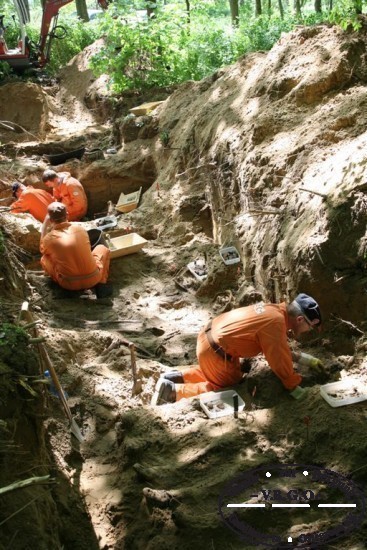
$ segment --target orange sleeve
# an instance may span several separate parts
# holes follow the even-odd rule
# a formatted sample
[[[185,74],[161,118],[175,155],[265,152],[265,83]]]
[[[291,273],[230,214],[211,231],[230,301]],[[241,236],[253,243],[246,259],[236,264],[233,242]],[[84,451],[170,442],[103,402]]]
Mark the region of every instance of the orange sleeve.
[[[48,250],[48,244],[49,242],[48,235],[44,235],[46,236],[40,240],[40,250],[41,254],[47,254]]]
[[[29,207],[27,203],[26,197],[23,198],[22,195],[18,200],[11,204],[10,209],[11,207],[11,211],[23,212],[27,212]]]
[[[286,332],[284,328],[284,324],[280,321],[275,323],[274,322],[264,327],[258,334],[259,341],[264,355],[274,373],[279,377],[286,389],[293,389],[300,384],[302,377],[294,371],[291,353],[291,351],[288,344]]]
[[[72,183],[68,183],[68,204],[64,203],[67,208],[69,206],[73,212],[82,210],[85,206],[84,193],[83,193],[80,185]]]

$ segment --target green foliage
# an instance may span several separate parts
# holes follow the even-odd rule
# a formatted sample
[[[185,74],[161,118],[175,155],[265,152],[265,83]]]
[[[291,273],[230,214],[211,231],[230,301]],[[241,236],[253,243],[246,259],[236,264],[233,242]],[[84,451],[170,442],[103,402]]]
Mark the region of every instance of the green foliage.
[[[105,48],[91,60],[91,65],[96,75],[109,74],[111,91],[119,93],[127,89],[146,89],[151,87],[172,85],[190,79],[199,80],[250,51],[269,50],[284,32],[289,32],[297,25],[312,25],[327,21],[338,24],[345,29],[349,28],[358,29],[360,25],[355,8],[361,0],[336,0],[332,13],[315,13],[311,0],[301,2],[303,15],[297,18],[292,11],[291,4],[284,2],[284,19],[280,18],[275,2],[269,12],[259,17],[254,16],[254,0],[243,0],[240,7],[240,25],[235,29],[231,26],[229,4],[228,0],[190,0],[190,23],[185,2],[136,0],[132,3],[127,0],[116,0],[99,19],[86,24],[66,12],[76,8],[70,5],[60,11],[59,24],[67,28],[67,36],[62,40],[53,39],[51,51],[51,60],[46,70],[53,75],[74,56],[102,35],[105,40]],[[5,9],[7,29],[6,38],[12,48],[18,43],[18,28],[12,21],[8,1]],[[32,43],[38,43],[40,26],[39,22],[28,26],[27,31]],[[6,76],[7,68],[0,64],[0,79]],[[148,5],[155,11],[149,20],[146,10]],[[263,1],[264,13],[267,5]]]
[[[33,370],[36,368],[37,362],[34,352],[29,349],[28,344],[29,339],[27,333],[21,328],[15,325],[8,323],[0,324],[0,362],[8,366],[17,372],[27,374],[29,370]]]
[[[244,39],[242,43],[242,48],[238,47],[244,51],[266,51],[271,49],[274,44],[280,37],[283,32],[289,32],[293,28],[295,23],[293,19],[289,17],[282,20],[280,17],[275,16],[271,18],[264,16],[258,16],[260,17],[250,19],[245,22],[240,24],[240,36],[238,40],[241,45],[241,34],[243,35]]]
[[[119,92],[127,88],[137,88],[142,89],[154,86],[163,86],[181,82],[190,79],[199,80],[219,67],[233,61],[235,53],[231,36],[233,30],[229,27],[225,28],[213,21],[209,27],[207,18],[200,15],[189,25],[187,21],[187,14],[179,6],[171,5],[162,10],[157,10],[154,18],[128,25],[123,18],[115,18],[107,15],[104,20],[102,30],[105,36],[106,48],[92,59],[92,66],[96,74],[111,74],[111,86],[113,91]]]
[[[52,43],[50,61],[47,67],[49,73],[54,74],[63,66],[64,66],[77,54],[89,45],[93,43],[100,35],[98,28],[98,22],[93,21],[89,23],[85,23],[76,17],[65,16],[59,19],[61,25],[67,28],[67,33],[64,39],[54,39]]]
[[[163,130],[159,135],[160,140],[163,146],[168,146],[170,137],[169,134],[169,132],[165,130]]]
[[[6,62],[0,61],[0,81],[7,77],[12,73],[10,65]]]
[[[288,12],[282,20],[279,15],[274,15],[270,17],[262,15],[256,18],[254,17],[246,21],[242,20],[240,24],[239,33],[237,37],[237,49],[239,53],[246,53],[246,51],[266,51],[270,50],[280,37],[284,33],[290,32],[297,25],[301,24],[307,26],[322,23],[325,19],[325,14],[318,14],[313,12],[302,17],[301,20]]]
[[[250,51],[269,50],[280,37],[283,32],[289,32],[298,24],[314,24],[322,21],[325,15],[312,13],[303,17],[301,21],[288,12],[282,20],[279,15],[254,17],[253,12],[253,4],[246,0],[241,7],[239,28],[235,29],[230,25],[227,3],[204,0],[195,0],[191,3],[190,24],[183,4],[170,4],[156,8],[154,16],[149,19],[142,14],[127,13],[129,9],[126,5],[118,16],[118,11],[122,7],[115,5],[114,12],[107,13],[103,21],[101,29],[105,37],[106,47],[90,61],[96,75],[110,74],[110,86],[113,92],[119,93],[127,89],[145,89],[156,86],[165,86],[189,80],[198,80],[212,73],[222,66],[235,62],[238,57]],[[208,14],[216,12],[217,17],[208,18]],[[220,16],[227,15],[227,20]]]
[[[356,11],[356,7],[357,3],[355,1],[347,0],[338,0],[330,14],[329,17],[330,22],[338,25],[344,30],[351,28],[355,31],[359,30],[361,28],[362,24],[358,17]]]
[[[86,47],[94,42],[100,35],[98,28],[98,20],[94,20],[88,23],[84,23],[79,19],[66,14],[61,11],[57,24],[62,26],[67,30],[65,38],[61,39],[54,38],[52,42],[50,61],[47,67],[47,71],[51,74],[55,74],[61,67],[66,65],[72,58]],[[7,16],[4,20],[6,26],[5,37],[7,44],[9,48],[16,48],[19,38],[19,25],[13,21],[8,10]],[[41,21],[34,17],[31,23],[27,25],[27,35],[31,42],[31,47],[35,49],[39,41]],[[0,63],[0,80],[5,78],[12,72],[7,63]]]

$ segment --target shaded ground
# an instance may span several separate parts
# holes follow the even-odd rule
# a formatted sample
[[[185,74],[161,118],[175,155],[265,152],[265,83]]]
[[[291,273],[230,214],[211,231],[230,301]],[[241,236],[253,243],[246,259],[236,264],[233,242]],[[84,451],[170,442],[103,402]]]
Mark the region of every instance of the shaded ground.
[[[286,393],[261,358],[257,358],[237,390],[247,405],[238,418],[207,419],[197,399],[155,408],[149,404],[159,374],[174,367],[195,363],[196,332],[214,315],[231,308],[257,301],[290,299],[298,290],[312,293],[320,303],[325,316],[325,331],[305,343],[301,348],[325,360],[323,383],[348,375],[364,378],[366,365],[365,224],[364,176],[365,166],[365,36],[347,35],[334,28],[300,29],[283,38],[269,54],[252,55],[200,83],[187,83],[174,92],[155,114],[134,119],[125,116],[132,98],[126,98],[114,112],[96,91],[87,96],[102,104],[96,115],[83,116],[88,85],[84,53],[64,71],[69,91],[63,85],[46,99],[53,105],[47,119],[53,130],[40,142],[8,142],[1,166],[0,196],[8,203],[10,181],[16,177],[35,184],[46,165],[41,156],[58,142],[69,149],[83,142],[106,150],[106,144],[117,146],[118,152],[98,161],[73,161],[59,168],[68,168],[86,185],[91,215],[106,208],[106,202],[142,186],[145,193],[139,209],[119,218],[119,233],[130,232],[132,228],[150,241],[139,253],[112,261],[111,274],[114,291],[112,299],[97,301],[91,292],[69,299],[41,274],[38,258],[38,226],[27,217],[0,214],[2,227],[15,260],[4,273],[2,321],[15,321],[23,298],[27,298],[46,338],[50,357],[68,394],[72,412],[85,437],[80,447],[68,430],[57,398],[48,396],[49,408],[45,410],[45,448],[32,467],[35,476],[54,468],[58,482],[50,506],[57,506],[58,518],[54,525],[54,547],[122,549],[251,548],[221,523],[217,500],[225,484],[236,475],[256,466],[299,463],[321,465],[365,484],[365,403],[333,409],[322,399],[316,384],[305,401],[296,403]],[[295,539],[304,532],[325,530],[340,523],[341,516],[327,510],[318,516],[292,512],[266,520],[267,531]],[[43,520],[34,522],[34,510],[27,509],[5,523],[3,547],[29,548],[20,524],[31,521],[44,547],[50,547],[44,533]],[[143,393],[133,397],[129,341],[136,343]],[[186,271],[187,263],[205,256],[210,275],[202,284]],[[328,547],[363,549],[366,532],[364,527]],[[219,247],[228,244],[237,245],[242,263],[226,267],[219,256]],[[35,432],[26,425],[19,433],[20,446]],[[42,123],[18,122],[34,135]],[[20,478],[19,467],[9,471],[7,483]],[[19,509],[19,501],[8,499],[8,514]],[[108,111],[112,117],[113,127],[101,116]],[[168,143],[162,141],[162,131],[168,132]],[[8,309],[6,293],[14,296]],[[51,461],[45,467],[46,447]],[[308,192],[300,192],[300,180]]]

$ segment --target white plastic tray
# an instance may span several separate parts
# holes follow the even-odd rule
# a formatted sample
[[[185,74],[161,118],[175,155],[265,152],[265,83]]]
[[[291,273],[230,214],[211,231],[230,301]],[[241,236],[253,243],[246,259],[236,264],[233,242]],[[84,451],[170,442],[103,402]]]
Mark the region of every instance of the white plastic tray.
[[[337,407],[356,403],[367,400],[367,387],[365,382],[359,379],[350,378],[346,378],[339,381],[323,385],[320,388],[320,393],[330,406]]]
[[[245,408],[245,403],[239,395],[234,390],[227,390],[220,392],[209,392],[200,395],[200,406],[209,418],[217,418],[229,415],[234,413],[233,400],[234,395],[238,395],[238,412],[241,412]]]
[[[118,237],[112,238],[109,240],[108,244],[111,254],[111,258],[122,256],[138,252],[148,241],[136,233],[130,233],[130,234]]]
[[[105,216],[107,217],[98,218],[94,220],[94,222],[97,228],[103,231],[103,230],[116,227],[117,225],[117,218],[114,216]]]
[[[196,278],[200,281],[202,281],[206,279],[208,275],[208,272],[205,263],[199,261],[193,261],[186,265],[188,269],[194,276]]]
[[[223,261],[226,265],[230,265],[235,264],[240,262],[240,256],[237,250],[234,246],[231,246],[220,249],[219,253]]]

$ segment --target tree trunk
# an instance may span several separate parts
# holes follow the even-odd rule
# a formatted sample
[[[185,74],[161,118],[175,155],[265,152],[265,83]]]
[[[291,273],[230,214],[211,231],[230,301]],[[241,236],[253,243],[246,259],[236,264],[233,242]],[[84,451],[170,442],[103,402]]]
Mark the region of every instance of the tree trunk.
[[[255,16],[257,17],[261,15],[262,13],[262,9],[261,0],[255,0]]]
[[[148,1],[146,4],[146,7],[148,19],[151,19],[155,17],[155,4],[152,4],[154,3]]]
[[[315,0],[314,7],[316,13],[321,13],[322,11],[322,0]]]
[[[295,13],[297,16],[301,16],[301,0],[294,0],[294,9]]]
[[[229,0],[231,14],[231,18],[232,26],[234,27],[238,27],[239,23],[239,7],[238,0]]]
[[[283,21],[284,17],[284,10],[282,2],[282,0],[278,0],[278,5],[280,16],[280,17]]]
[[[190,4],[190,0],[185,0],[186,7],[187,19],[187,23],[190,24],[191,20],[191,11],[190,13],[191,8]]]
[[[80,19],[86,22],[90,21],[89,20],[88,12],[86,2],[86,0],[76,0],[76,4],[77,14]]]

